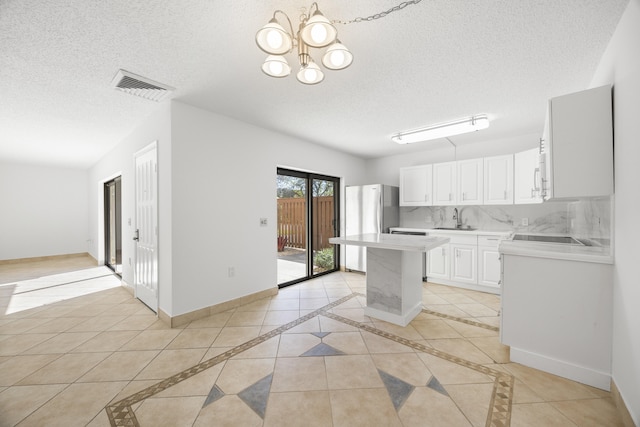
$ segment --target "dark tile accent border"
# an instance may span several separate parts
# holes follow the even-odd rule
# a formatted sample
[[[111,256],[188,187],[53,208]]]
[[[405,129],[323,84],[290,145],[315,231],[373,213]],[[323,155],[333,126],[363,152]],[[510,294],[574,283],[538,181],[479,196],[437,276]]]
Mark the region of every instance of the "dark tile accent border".
[[[139,423],[131,406],[239,354],[319,315],[324,316],[399,343],[411,348],[468,368],[495,378],[493,391],[486,422],[486,427],[506,427],[510,425],[514,380],[512,375],[483,366],[426,346],[359,322],[334,314],[328,311],[352,298],[365,295],[358,293],[353,293],[297,319],[192,367],[155,384],[132,395],[105,407],[111,426],[131,426],[138,427]],[[426,313],[492,330],[499,330],[492,326],[427,310],[422,311]]]
[[[426,309],[423,308],[422,312],[428,314],[459,322],[493,331],[499,332],[499,328],[494,326],[479,322],[470,320],[469,319],[461,318]]]

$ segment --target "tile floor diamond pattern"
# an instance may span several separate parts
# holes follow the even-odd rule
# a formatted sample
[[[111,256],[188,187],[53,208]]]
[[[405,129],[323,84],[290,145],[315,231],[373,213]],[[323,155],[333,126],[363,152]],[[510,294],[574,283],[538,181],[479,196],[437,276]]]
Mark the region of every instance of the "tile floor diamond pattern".
[[[61,301],[0,316],[0,422],[3,426],[51,424],[103,426],[175,425],[204,426],[257,426],[321,425],[329,427],[361,425],[435,426],[586,425],[623,426],[610,394],[510,362],[508,348],[498,342],[498,296],[428,283],[423,288],[424,311],[404,329],[363,315],[365,278],[359,274],[338,272],[280,290],[276,295],[171,329],[116,283],[112,289],[98,289],[88,295],[77,283],[30,291],[30,295],[55,290]],[[0,287],[0,293],[13,299],[11,287]],[[476,316],[463,308],[489,308]],[[74,286],[81,293],[70,298]]]
[[[236,390],[242,383],[229,383],[230,379],[251,376],[245,371],[257,363],[265,367],[272,366],[271,373],[233,393],[268,426],[273,419],[286,419],[285,415],[277,413],[290,405],[280,399],[286,395],[292,402],[322,399],[320,393],[328,393],[329,400],[324,403],[333,407],[334,423],[341,424],[340,414],[369,417],[376,411],[388,407],[395,409],[395,416],[388,412],[378,414],[391,424],[411,424],[410,419],[419,415],[421,406],[413,398],[411,406],[407,404],[417,387],[378,367],[379,383],[367,378],[370,367],[375,369],[375,361],[370,354],[414,354],[424,352],[442,359],[441,363],[459,365],[496,378],[491,402],[486,402],[487,419],[495,426],[509,419],[512,385],[507,374],[465,360],[363,323],[334,314],[332,310],[362,294],[353,293],[205,361],[111,405],[107,411],[112,425],[135,425],[137,421],[133,407],[158,393],[221,363],[228,363],[216,381],[224,380],[223,385],[213,383],[201,411],[214,405],[217,412],[224,411],[224,407],[216,404],[232,396],[225,389]],[[286,350],[272,362],[272,354],[266,359],[260,359],[260,353],[253,354],[251,359],[235,359],[242,353],[281,335],[281,345],[287,344],[287,348],[307,348],[300,353],[289,354]],[[431,380],[419,389],[434,390],[449,402],[433,401],[438,405],[444,405],[455,419],[466,418],[434,375]],[[374,401],[368,403],[367,414],[357,412],[366,410],[351,399],[364,394]],[[305,332],[309,321],[319,317],[321,330]],[[428,402],[432,395],[421,391],[418,398]],[[321,341],[330,336],[334,338],[334,346]],[[320,338],[321,342],[314,345],[306,337]],[[237,375],[232,372],[236,367],[245,369]],[[383,386],[385,395],[373,391]],[[212,415],[210,411],[201,415],[204,420]],[[304,359],[320,361],[300,364]],[[379,336],[376,341],[364,333]],[[426,363],[423,368],[427,373],[430,367]],[[282,340],[282,334],[287,335],[287,340]],[[395,343],[385,345],[384,340]],[[355,343],[365,343],[364,347]]]

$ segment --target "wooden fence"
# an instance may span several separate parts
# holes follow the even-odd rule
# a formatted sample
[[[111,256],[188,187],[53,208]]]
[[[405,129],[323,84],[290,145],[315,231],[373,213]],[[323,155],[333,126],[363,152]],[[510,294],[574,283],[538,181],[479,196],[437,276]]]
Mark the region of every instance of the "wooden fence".
[[[283,236],[287,238],[286,246],[296,248],[306,248],[306,202],[305,198],[278,198],[278,236]],[[332,246],[328,241],[329,238],[334,236],[334,229],[333,225],[334,215],[334,209],[333,196],[312,197],[313,208],[312,229],[314,245],[313,250],[318,250]]]

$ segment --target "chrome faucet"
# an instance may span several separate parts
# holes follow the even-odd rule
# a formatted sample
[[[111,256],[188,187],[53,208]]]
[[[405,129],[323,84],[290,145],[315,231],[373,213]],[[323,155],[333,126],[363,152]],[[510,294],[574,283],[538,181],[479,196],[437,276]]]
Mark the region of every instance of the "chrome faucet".
[[[455,228],[462,228],[462,222],[457,208],[454,208],[453,218],[456,222]]]

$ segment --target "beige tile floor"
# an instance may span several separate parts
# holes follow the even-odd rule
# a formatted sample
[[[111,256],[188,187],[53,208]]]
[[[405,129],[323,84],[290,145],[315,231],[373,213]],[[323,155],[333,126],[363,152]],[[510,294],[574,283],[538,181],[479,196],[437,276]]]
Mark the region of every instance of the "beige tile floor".
[[[367,317],[363,314],[365,283],[362,274],[336,273],[281,290],[278,295],[171,329],[121,287],[98,290],[72,299],[64,291],[62,300],[0,316],[0,426],[84,425],[99,426],[124,425],[135,420],[142,426],[359,426],[500,426],[622,426],[609,393],[509,362],[507,349],[497,341],[499,299],[495,296],[441,285],[425,284],[423,295],[425,310],[405,329]]]

